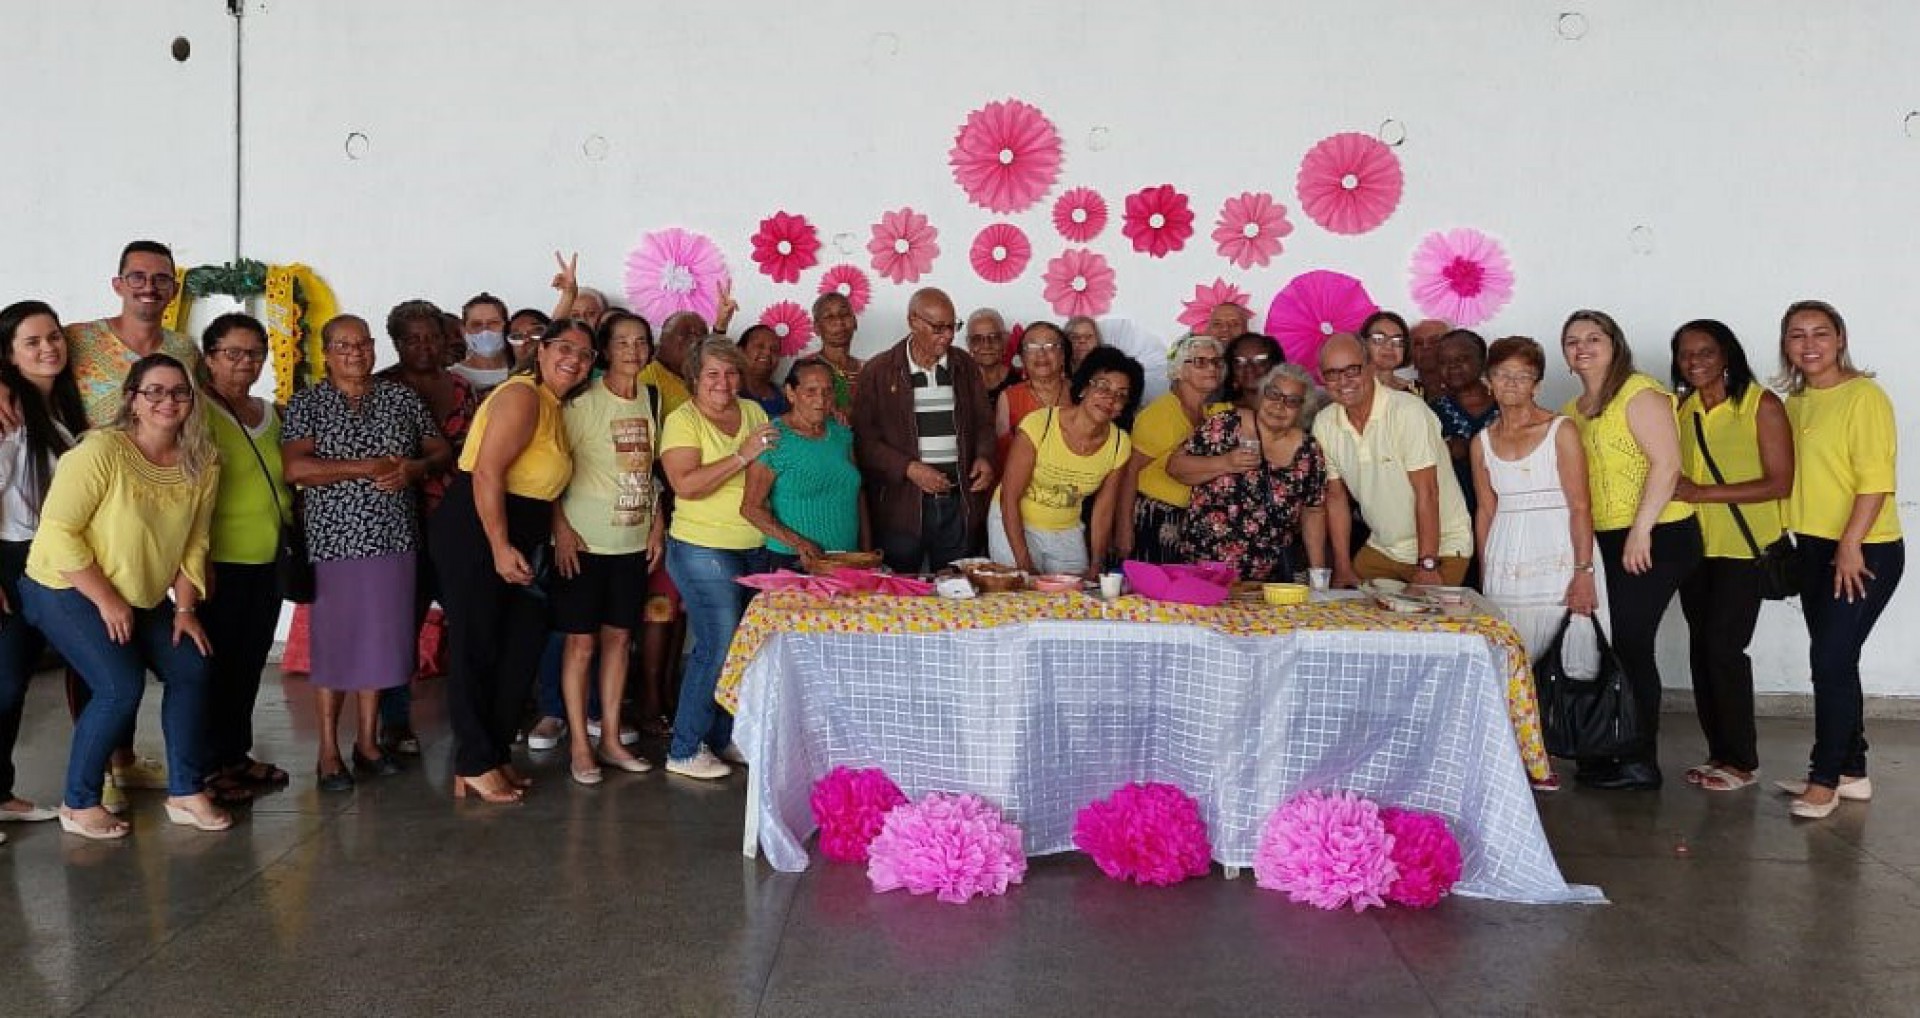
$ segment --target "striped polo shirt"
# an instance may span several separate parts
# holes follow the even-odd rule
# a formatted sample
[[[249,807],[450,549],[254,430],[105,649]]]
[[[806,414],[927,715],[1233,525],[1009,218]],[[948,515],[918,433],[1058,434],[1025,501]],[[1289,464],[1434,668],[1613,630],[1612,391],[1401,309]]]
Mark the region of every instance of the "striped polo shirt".
[[[918,460],[957,476],[959,458],[953,380],[948,358],[944,355],[929,369],[923,368],[908,357],[908,364],[918,436]]]

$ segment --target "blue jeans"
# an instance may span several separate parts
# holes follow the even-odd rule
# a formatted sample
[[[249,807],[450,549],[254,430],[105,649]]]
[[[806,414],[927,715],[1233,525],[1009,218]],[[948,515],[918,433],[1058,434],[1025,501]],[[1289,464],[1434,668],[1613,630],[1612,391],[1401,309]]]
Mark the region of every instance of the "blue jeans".
[[[708,548],[669,538],[665,563],[685,605],[693,647],[686,663],[668,756],[678,760],[694,756],[703,742],[717,753],[732,743],[732,716],[719,708],[713,697],[729,645],[752,592],[734,581],[739,577],[766,570],[767,549],[735,550]]]
[[[116,743],[132,724],[141,703],[148,669],[158,674],[165,687],[162,711],[170,796],[192,796],[202,789],[208,675],[206,659],[188,638],[173,644],[174,610],[167,599],[150,609],[134,608],[131,640],[125,644],[112,643],[98,609],[76,589],[53,590],[25,577],[19,584],[26,617],[80,673],[93,695],[76,722],[63,802],[76,810],[99,806],[105,772]]]
[[[1809,782],[1831,788],[1838,786],[1840,777],[1865,777],[1867,744],[1864,733],[1862,691],[1858,664],[1861,650],[1900,581],[1904,566],[1904,541],[1863,544],[1864,567],[1875,576],[1866,582],[1866,597],[1853,603],[1833,596],[1835,542],[1797,534],[1801,557],[1801,605],[1810,640],[1809,658],[1815,705],[1815,740],[1809,762]]]

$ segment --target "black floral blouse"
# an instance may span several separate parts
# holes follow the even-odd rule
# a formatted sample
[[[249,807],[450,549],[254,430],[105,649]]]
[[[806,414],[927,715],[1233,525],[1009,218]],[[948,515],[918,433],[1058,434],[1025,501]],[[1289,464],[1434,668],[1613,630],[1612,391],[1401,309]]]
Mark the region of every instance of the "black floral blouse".
[[[1301,539],[1300,527],[1303,510],[1323,506],[1326,475],[1324,453],[1309,433],[1304,435],[1291,461],[1283,466],[1266,465],[1243,473],[1224,475],[1194,487],[1182,534],[1182,558],[1187,561],[1217,561],[1235,564],[1242,579],[1262,581],[1292,580],[1291,576],[1279,576]],[[1227,410],[1212,415],[1197,428],[1184,447],[1189,454],[1203,456],[1224,455],[1238,446],[1243,425],[1238,410]]]
[[[288,406],[282,431],[283,443],[312,439],[317,457],[336,460],[369,459],[390,456],[419,457],[424,442],[441,435],[424,401],[410,389],[397,382],[375,376],[356,406],[342,391],[326,380],[295,394]],[[420,547],[417,495],[412,491],[382,492],[368,479],[355,479],[303,489],[305,524],[311,558],[317,562],[372,558],[413,551]]]

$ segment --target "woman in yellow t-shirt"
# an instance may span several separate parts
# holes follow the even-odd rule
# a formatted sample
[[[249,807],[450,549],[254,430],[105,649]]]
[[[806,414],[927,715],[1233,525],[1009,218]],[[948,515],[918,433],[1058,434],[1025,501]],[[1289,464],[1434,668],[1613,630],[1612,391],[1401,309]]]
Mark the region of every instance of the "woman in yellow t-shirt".
[[[1793,303],[1783,316],[1781,334],[1782,385],[1799,461],[1787,505],[1787,525],[1798,538],[1801,563],[1801,604],[1810,640],[1809,661],[1815,700],[1815,737],[1806,781],[1780,781],[1781,789],[1797,796],[1790,809],[1795,816],[1817,819],[1830,815],[1841,800],[1869,800],[1859,660],[1862,647],[1901,579],[1905,550],[1895,505],[1897,436],[1891,401],[1873,378],[1851,364],[1845,321],[1833,307],[1818,300]]]
[[[1167,474],[1167,461],[1183,446],[1199,424],[1220,407],[1210,402],[1221,385],[1225,369],[1225,346],[1211,335],[1189,335],[1175,342],[1168,352],[1167,369],[1172,388],[1141,411],[1131,430],[1133,453],[1120,486],[1120,507],[1114,530],[1116,556],[1158,563],[1177,562],[1191,489]]]
[[[1115,421],[1145,382],[1142,366],[1116,349],[1102,346],[1092,349],[1073,372],[1068,405],[1031,412],[1015,428],[1001,486],[995,497],[1000,526],[989,525],[989,552],[995,561],[1033,573],[1093,576],[1105,559],[1116,513],[1120,475],[1131,458],[1131,440]],[[1089,496],[1094,499],[1090,528],[1082,522],[1082,505]]]
[[[1581,310],[1569,315],[1561,335],[1562,352],[1583,390],[1561,410],[1577,425],[1585,449],[1594,529],[1606,581],[1612,641],[1633,694],[1640,737],[1635,747],[1617,757],[1581,759],[1576,779],[1592,787],[1613,790],[1653,790],[1663,782],[1657,762],[1656,739],[1662,685],[1655,657],[1655,637],[1662,617],[1683,579],[1691,573],[1702,556],[1701,535],[1690,504],[1674,500],[1680,462],[1673,398],[1650,378],[1634,371],[1631,350],[1615,320],[1602,312]]]

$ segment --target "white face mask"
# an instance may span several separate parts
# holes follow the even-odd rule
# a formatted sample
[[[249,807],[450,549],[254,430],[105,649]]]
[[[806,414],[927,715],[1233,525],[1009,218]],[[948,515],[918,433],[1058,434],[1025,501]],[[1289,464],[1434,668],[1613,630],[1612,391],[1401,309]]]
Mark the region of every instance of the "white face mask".
[[[507,344],[503,332],[490,330],[467,334],[465,338],[469,351],[485,357],[497,356],[505,350]]]

